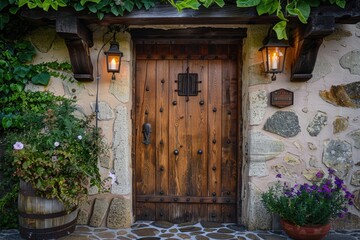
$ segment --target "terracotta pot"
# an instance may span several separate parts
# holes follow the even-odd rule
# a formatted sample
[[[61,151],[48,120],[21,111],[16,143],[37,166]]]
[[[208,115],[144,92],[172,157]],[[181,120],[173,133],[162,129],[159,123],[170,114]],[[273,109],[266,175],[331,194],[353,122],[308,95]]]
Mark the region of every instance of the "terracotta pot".
[[[324,238],[328,233],[331,227],[330,224],[324,225],[299,226],[286,221],[281,219],[280,221],[284,231],[285,231],[288,236],[296,240],[320,240]]]

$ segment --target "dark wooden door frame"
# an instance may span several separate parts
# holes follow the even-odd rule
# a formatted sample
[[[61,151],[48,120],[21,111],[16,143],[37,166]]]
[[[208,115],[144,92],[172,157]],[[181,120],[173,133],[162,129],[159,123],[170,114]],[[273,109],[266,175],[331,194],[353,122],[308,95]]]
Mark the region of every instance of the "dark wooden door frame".
[[[234,43],[239,45],[237,58],[238,72],[238,95],[237,93],[238,109],[238,132],[237,136],[238,140],[237,157],[237,194],[236,199],[237,223],[241,223],[241,210],[242,174],[243,147],[242,143],[243,136],[242,103],[242,54],[243,40],[246,36],[246,29],[241,28],[235,29],[202,28],[201,28],[191,28],[187,29],[162,30],[154,29],[131,29],[131,35],[134,45],[146,43],[149,44],[169,44],[197,44],[202,43],[225,44]],[[132,84],[132,100],[133,104],[131,116],[132,122],[132,191],[134,218],[136,217],[136,200],[135,172],[136,156],[135,152],[136,140],[136,124],[133,123],[136,119],[134,108],[135,110],[136,77],[134,73]],[[136,56],[135,47],[133,49],[133,56]],[[136,62],[135,61],[132,68],[136,68]]]

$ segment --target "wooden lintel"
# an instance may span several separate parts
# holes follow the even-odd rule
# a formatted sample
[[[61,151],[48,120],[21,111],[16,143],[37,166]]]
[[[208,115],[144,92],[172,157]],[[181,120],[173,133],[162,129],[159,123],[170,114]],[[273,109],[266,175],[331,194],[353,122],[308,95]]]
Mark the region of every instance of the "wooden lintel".
[[[296,82],[301,82],[306,81],[312,78],[312,74],[316,61],[318,51],[323,41],[324,37],[329,35],[335,31],[335,18],[332,16],[313,16],[307,26],[299,25],[294,29],[292,34],[293,38],[294,56],[294,61],[292,65],[291,81]]]
[[[72,69],[74,74],[74,78],[80,81],[93,81],[93,68],[89,53],[89,47],[93,46],[92,34],[85,25],[80,22],[80,20],[75,17],[71,16],[66,16],[68,17],[56,18],[56,30],[59,35],[64,38],[69,52]]]

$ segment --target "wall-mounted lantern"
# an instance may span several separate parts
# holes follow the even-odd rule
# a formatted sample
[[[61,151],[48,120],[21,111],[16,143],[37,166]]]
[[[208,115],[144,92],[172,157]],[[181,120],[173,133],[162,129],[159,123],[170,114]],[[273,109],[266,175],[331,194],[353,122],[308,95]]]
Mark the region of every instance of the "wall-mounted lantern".
[[[107,68],[107,72],[112,73],[112,80],[115,80],[115,73],[120,73],[121,59],[123,57],[123,53],[119,50],[119,44],[116,40],[115,38],[115,34],[114,32],[113,40],[111,41],[109,50],[105,52],[106,58]]]
[[[271,78],[272,82],[276,80],[276,76],[275,74],[283,72],[284,66],[285,61],[286,51],[289,46],[290,45],[286,42],[288,41],[279,40],[277,39],[276,34],[269,34],[267,38],[264,41],[264,46],[259,49],[262,53],[263,62],[264,62],[265,73],[271,73],[273,74]]]

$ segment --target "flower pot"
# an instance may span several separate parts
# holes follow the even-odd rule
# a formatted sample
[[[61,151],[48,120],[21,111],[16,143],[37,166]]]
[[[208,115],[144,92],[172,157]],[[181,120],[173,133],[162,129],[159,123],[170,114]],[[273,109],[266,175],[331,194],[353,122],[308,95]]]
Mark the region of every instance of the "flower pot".
[[[68,235],[74,231],[76,226],[78,209],[76,207],[68,211],[61,202],[56,199],[48,199],[36,196],[35,191],[30,184],[22,181],[20,181],[20,190],[18,196],[19,222],[19,229],[21,237],[25,239],[54,239]]]
[[[328,233],[331,227],[330,224],[322,225],[301,226],[296,225],[281,219],[280,221],[284,231],[285,231],[288,236],[296,240],[320,240],[324,238]]]

